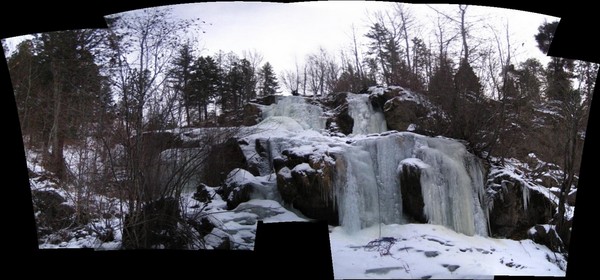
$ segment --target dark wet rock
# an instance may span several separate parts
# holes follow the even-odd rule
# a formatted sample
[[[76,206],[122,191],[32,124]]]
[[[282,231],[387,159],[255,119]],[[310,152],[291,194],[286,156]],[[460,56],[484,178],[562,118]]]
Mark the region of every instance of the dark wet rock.
[[[453,272],[459,268],[461,266],[457,265],[453,265],[443,264],[442,266],[446,268],[451,272]]]
[[[425,251],[424,253],[426,257],[430,258],[438,256],[441,253],[437,251]]]
[[[277,166],[281,167],[277,172],[277,187],[281,196],[285,203],[292,205],[306,216],[310,218],[327,221],[331,225],[339,225],[338,213],[332,197],[330,193],[334,191],[334,187],[333,183],[336,167],[334,163],[323,158],[312,157],[309,155],[300,156],[289,153],[284,153],[285,158],[281,159]],[[300,166],[308,167],[310,168],[294,168]]]
[[[492,195],[487,198],[491,201],[492,208],[489,213],[489,221],[492,237],[500,237],[509,238],[518,240],[527,238],[527,231],[537,224],[546,224],[552,219],[556,211],[556,204],[543,194],[540,191],[523,186],[524,182],[507,175],[502,174],[497,176],[492,175],[488,180],[488,187],[492,191]],[[529,199],[527,209],[524,208],[523,189],[525,187],[529,193]]]
[[[402,267],[383,267],[381,268],[377,268],[369,269],[365,270],[365,273],[368,274],[376,274],[381,275],[389,273],[389,272],[394,270],[405,269]]]
[[[200,183],[202,184],[198,185],[196,192],[193,194],[193,198],[198,201],[204,203],[210,203],[212,200],[209,190],[210,187],[208,185]]]
[[[545,225],[537,225],[531,228],[528,232],[528,237],[532,239],[536,243],[544,245],[550,249],[555,252],[565,252],[565,246],[561,239],[556,231],[554,226],[549,225]]]
[[[248,167],[246,159],[236,138],[231,138],[224,142],[224,143],[213,146],[207,158],[208,159],[205,165],[205,170],[203,171],[204,177],[203,183],[212,186],[217,186],[224,182],[230,172],[236,168],[240,168],[248,170],[254,175],[258,175],[258,171]]]

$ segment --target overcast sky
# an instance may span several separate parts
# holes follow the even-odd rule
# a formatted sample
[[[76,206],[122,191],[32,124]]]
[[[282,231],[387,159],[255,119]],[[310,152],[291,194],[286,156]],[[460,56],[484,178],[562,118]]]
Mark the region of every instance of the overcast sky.
[[[369,22],[367,14],[379,10],[390,10],[392,3],[382,2],[352,2],[331,1],[326,2],[290,3],[286,4],[242,2],[206,3],[189,4],[173,6],[175,15],[185,18],[197,17],[211,24],[202,26],[206,33],[201,34],[200,43],[204,48],[201,54],[210,56],[219,50],[230,51],[241,55],[244,50],[258,50],[273,66],[278,74],[284,69],[293,68],[295,58],[300,62],[304,60],[306,54],[317,51],[320,45],[336,53],[342,48],[349,47],[352,24],[357,28],[357,37],[363,41]],[[533,36],[537,31],[537,27],[546,20],[550,22],[559,18],[544,15],[506,9],[472,6],[466,12],[475,20],[483,18],[482,23],[494,25],[501,33],[508,19],[512,45],[519,48],[517,53],[521,58],[533,56],[544,61],[544,56],[537,48]],[[435,11],[423,4],[407,4],[415,19],[426,28],[435,18]],[[432,5],[437,9],[456,15],[457,5]],[[436,39],[433,34],[425,28],[419,32],[424,41]],[[484,37],[490,35],[489,30],[480,28],[476,35]]]
[[[184,18],[198,18],[210,24],[203,25],[204,33],[199,37],[198,48],[202,47],[201,55],[212,55],[219,50],[227,52],[232,51],[241,56],[244,50],[256,50],[264,56],[264,62],[269,61],[274,67],[278,75],[282,70],[293,68],[295,59],[302,62],[308,53],[316,52],[321,46],[338,55],[340,48],[348,48],[351,41],[350,37],[352,24],[356,27],[358,39],[364,43],[369,21],[367,15],[378,10],[389,11],[394,3],[384,2],[334,1],[278,4],[274,3],[242,2],[200,3],[173,6],[174,16]],[[555,17],[514,10],[474,6],[470,6],[466,13],[472,20],[485,19],[480,23],[491,24],[500,32],[504,32],[504,26],[508,21],[512,45],[518,48],[516,59],[535,57],[545,62],[545,57],[537,48],[533,36],[537,31],[537,27],[545,21],[559,20]],[[425,4],[407,4],[414,17],[424,28],[417,35],[427,41],[434,41],[435,37],[427,28],[434,21],[436,13]],[[457,5],[433,5],[437,9],[456,16]],[[476,36],[483,37],[490,36],[489,29],[483,28],[483,24],[478,24],[479,28],[471,32]],[[13,49],[21,39],[9,40],[8,46]]]

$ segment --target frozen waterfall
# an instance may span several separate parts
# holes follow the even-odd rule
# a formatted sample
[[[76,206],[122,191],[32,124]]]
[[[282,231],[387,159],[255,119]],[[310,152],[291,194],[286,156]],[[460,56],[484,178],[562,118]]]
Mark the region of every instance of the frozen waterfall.
[[[369,99],[369,95],[363,94],[354,94],[348,93],[347,97],[348,107],[348,111],[354,122],[352,135],[366,134],[379,133],[387,131],[387,124],[383,113],[374,109]]]
[[[318,131],[325,128],[326,120],[323,116],[323,110],[319,106],[307,103],[304,97],[298,96],[287,96],[282,98],[276,103],[265,107],[262,112],[262,116],[265,120],[271,117],[287,117],[292,119],[299,123],[304,129],[310,129]]]
[[[335,159],[335,172],[333,179],[333,190],[329,193],[337,208],[341,225],[349,232],[380,224],[403,224],[409,221],[403,213],[402,187],[400,177],[404,163],[417,166],[420,171],[415,180],[419,182],[423,205],[422,213],[429,223],[443,225],[463,234],[487,236],[487,222],[483,202],[484,187],[482,168],[478,158],[468,152],[463,144],[452,139],[428,137],[409,132],[386,132],[387,126],[383,113],[374,109],[367,94],[347,94],[348,112],[354,121],[352,138],[330,137],[320,133],[325,127],[324,113],[320,106],[311,104],[303,97],[291,96],[281,98],[278,103],[263,108],[263,121],[258,127],[279,129],[266,129],[244,149],[245,154],[255,154],[255,144],[268,151],[269,162],[261,167],[261,174],[273,171],[272,159],[282,155],[285,150],[290,151],[297,155],[312,155],[317,157],[326,153]]]
[[[339,212],[341,224],[350,232],[381,223],[405,223],[402,211],[401,185],[399,179],[402,161],[408,159],[417,159],[422,162],[420,182],[424,205],[424,213],[430,223],[446,226],[458,232],[470,235],[476,234],[487,236],[486,219],[481,204],[483,193],[483,177],[479,162],[472,154],[468,153],[463,145],[457,141],[440,138],[433,138],[411,133],[392,133],[386,136],[364,138],[354,142],[340,153],[336,162],[337,173],[335,197]]]

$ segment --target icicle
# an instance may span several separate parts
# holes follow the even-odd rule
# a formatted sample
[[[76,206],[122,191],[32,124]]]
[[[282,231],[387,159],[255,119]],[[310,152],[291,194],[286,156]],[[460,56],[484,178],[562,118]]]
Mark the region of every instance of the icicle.
[[[527,210],[530,198],[530,195],[529,188],[524,181],[521,181],[522,198],[523,202],[524,211],[526,211]]]

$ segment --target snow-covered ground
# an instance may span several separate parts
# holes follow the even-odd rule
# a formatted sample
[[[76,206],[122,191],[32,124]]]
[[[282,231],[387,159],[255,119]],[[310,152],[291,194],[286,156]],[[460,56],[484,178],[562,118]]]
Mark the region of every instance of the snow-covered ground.
[[[377,225],[349,235],[342,227],[336,227],[331,230],[330,237],[334,274],[336,279],[345,278],[389,279],[410,278],[465,278],[492,279],[494,275],[508,275],[565,276],[566,261],[562,255],[554,253],[545,246],[537,244],[530,240],[514,241],[516,240],[486,238],[479,236],[467,236],[438,225],[424,224],[405,224],[403,225],[383,225],[380,230]]]

